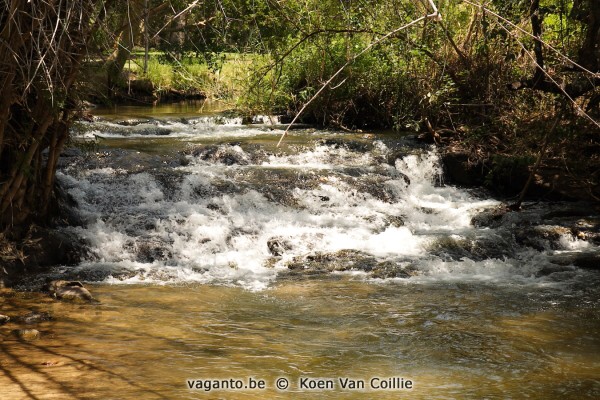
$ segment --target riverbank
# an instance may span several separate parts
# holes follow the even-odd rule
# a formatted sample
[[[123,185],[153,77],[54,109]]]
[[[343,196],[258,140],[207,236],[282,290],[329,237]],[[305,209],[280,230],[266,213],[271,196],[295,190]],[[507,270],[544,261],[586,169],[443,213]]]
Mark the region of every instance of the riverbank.
[[[420,136],[424,141],[437,144],[441,153],[448,182],[466,187],[485,187],[497,196],[509,202],[516,200],[530,179],[532,179],[523,199],[531,201],[584,201],[600,204],[600,140],[593,127],[589,123],[573,127],[569,121],[564,121],[549,137],[545,137],[550,127],[539,121],[530,127],[531,131],[510,135],[491,129],[480,136],[474,135],[467,126],[458,131],[443,129],[439,133],[434,131],[426,132]],[[543,153],[536,167],[540,152]]]

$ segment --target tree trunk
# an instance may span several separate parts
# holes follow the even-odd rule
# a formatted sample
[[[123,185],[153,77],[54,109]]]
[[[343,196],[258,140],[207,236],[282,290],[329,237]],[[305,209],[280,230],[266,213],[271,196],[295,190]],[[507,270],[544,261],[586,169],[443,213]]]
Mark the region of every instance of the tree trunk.
[[[68,136],[67,128],[74,111],[72,97],[73,87],[83,59],[87,54],[87,43],[102,22],[112,2],[87,0],[68,2],[11,0],[8,7],[0,9],[0,231],[14,231],[29,221],[43,221],[53,192],[56,167],[59,154]]]
[[[158,15],[168,8],[169,2],[164,2],[149,10],[146,9],[146,4],[145,0],[129,0],[127,3],[127,8],[121,17],[120,27],[115,34],[116,39],[114,50],[105,63],[109,96],[113,95],[115,90],[122,82],[122,75],[125,65],[131,54],[136,43],[139,43],[140,36],[144,19],[149,17]]]

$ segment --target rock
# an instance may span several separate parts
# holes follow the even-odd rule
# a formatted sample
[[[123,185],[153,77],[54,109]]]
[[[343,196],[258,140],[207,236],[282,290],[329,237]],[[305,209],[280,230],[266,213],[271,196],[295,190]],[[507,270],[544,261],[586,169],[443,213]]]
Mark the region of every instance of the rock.
[[[573,264],[578,267],[588,269],[600,270],[600,254],[589,253],[587,254],[580,254],[576,255]]]
[[[370,272],[376,264],[375,258],[358,250],[347,249],[338,251],[334,253],[324,253],[318,252],[302,256],[294,257],[291,261],[286,264],[289,270],[301,272],[307,274],[317,274],[328,273],[336,271],[346,271],[353,270]]]
[[[484,211],[474,216],[471,220],[471,224],[476,227],[483,227],[496,228],[502,225],[502,217],[510,210],[504,206],[499,206],[493,209]]]
[[[28,324],[33,324],[51,320],[53,319],[50,313],[44,312],[39,312],[33,311],[31,312],[18,318],[18,321],[21,322]]]
[[[447,148],[441,157],[445,172],[445,177],[448,181],[448,182],[466,186],[478,186],[483,184],[487,173],[488,169],[482,162],[471,160],[470,156],[467,152],[451,148]]]
[[[270,257],[264,262],[263,266],[267,268],[274,268],[277,263],[281,259],[278,257]]]
[[[16,330],[13,330],[12,333],[20,339],[22,340],[31,341],[39,339],[40,335],[39,331],[35,329],[20,329]]]
[[[445,261],[457,261],[466,258],[475,261],[481,261],[489,259],[501,259],[514,257],[514,249],[512,244],[512,240],[506,237],[498,236],[486,237],[444,237],[437,240],[430,244],[429,252]]]
[[[195,149],[192,153],[193,156],[198,157],[203,160],[211,161],[211,162],[224,164],[228,166],[235,165],[246,165],[250,163],[247,155],[235,142],[230,144],[218,145],[211,145]]]
[[[143,239],[141,237],[137,243],[130,243],[132,249],[136,254],[136,261],[144,263],[151,263],[157,261],[166,261],[173,257],[172,253],[169,249],[169,245],[158,240],[154,239]]]
[[[396,162],[396,160],[401,159],[403,159],[408,153],[404,150],[397,150],[390,152],[391,153],[386,156],[385,162],[391,166],[395,166]]]
[[[131,119],[130,119],[115,121],[115,123],[124,126],[137,126],[137,125],[150,123],[153,122],[149,119],[141,119],[133,118]]]
[[[317,142],[318,144],[334,148],[335,149],[343,148],[347,149],[351,151],[362,153],[369,151],[369,147],[367,144],[356,141],[343,139],[331,138],[329,139],[322,139]]]
[[[391,278],[404,278],[406,279],[411,277],[417,275],[418,271],[415,267],[411,265],[403,266],[391,261],[379,262],[373,269],[372,274],[373,278],[378,278],[382,279]]]
[[[570,229],[565,227],[557,226],[540,225],[540,226],[529,227],[517,229],[514,233],[515,241],[520,245],[530,247],[539,251],[542,251],[550,249],[562,249],[560,242],[561,235],[571,237],[572,233]]]
[[[557,273],[569,272],[572,271],[572,267],[567,266],[563,265],[550,264],[541,268],[535,275],[537,277],[542,277],[551,275]]]
[[[35,231],[32,235],[32,240],[23,246],[23,251],[27,256],[24,262],[26,268],[31,269],[42,267],[61,265],[74,265],[80,262],[81,258],[87,253],[87,247],[74,233],[64,230],[36,227]]]
[[[573,265],[577,267],[585,269],[600,270],[600,253],[565,253],[561,254],[557,254],[552,256],[549,260],[554,264],[560,266],[566,266]]]
[[[49,292],[55,297],[59,299],[67,300],[91,302],[98,302],[93,297],[89,291],[84,287],[82,283],[77,281],[72,281],[56,280],[49,283]]]
[[[5,315],[0,314],[0,326],[5,324],[9,322],[11,318]]]
[[[179,164],[182,166],[188,166],[190,164],[190,160],[186,157],[182,155],[179,159]]]
[[[288,241],[280,237],[275,237],[267,240],[267,246],[269,251],[272,255],[277,257],[283,255],[287,251],[291,250],[292,246]]]
[[[400,227],[405,225],[404,221],[405,217],[403,216],[399,216],[391,215],[386,218],[386,221],[387,225],[395,227]]]

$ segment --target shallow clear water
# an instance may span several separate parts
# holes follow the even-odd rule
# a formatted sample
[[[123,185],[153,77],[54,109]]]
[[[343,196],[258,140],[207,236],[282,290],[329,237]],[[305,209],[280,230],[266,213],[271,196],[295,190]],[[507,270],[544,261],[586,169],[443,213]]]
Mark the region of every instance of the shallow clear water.
[[[25,310],[50,311],[55,319],[34,325],[43,335],[35,342],[20,342],[9,331],[26,326],[16,321],[0,328],[3,334],[0,384],[12,398],[377,398],[574,398],[600,397],[600,273],[574,267],[573,256],[598,253],[597,245],[554,227],[561,204],[530,205],[530,212],[505,214],[495,224],[473,225],[472,218],[500,203],[484,194],[444,185],[437,153],[402,136],[388,133],[347,135],[304,129],[292,131],[283,148],[274,148],[282,131],[278,125],[245,125],[236,119],[203,115],[157,119],[151,115],[148,120],[123,123],[111,118],[79,127],[82,140],[98,137],[93,153],[75,154],[63,162],[59,180],[77,202],[82,226],[67,228],[85,241],[89,249],[78,267],[59,266],[46,277],[86,280],[101,304],[81,305],[59,302],[31,294],[1,296],[3,313],[17,315]],[[266,390],[189,390],[187,380],[240,379],[245,386],[250,378],[265,381]],[[391,377],[413,382],[413,389],[373,390],[369,385]],[[316,392],[300,387],[300,379],[327,384],[331,380],[333,388]],[[365,381],[365,390],[344,389],[339,378]],[[528,230],[549,225],[551,234],[538,237]],[[287,378],[290,386],[281,392],[275,388],[277,378]],[[592,222],[594,210],[580,222]]]
[[[43,338],[35,342],[18,342],[8,338],[0,344],[4,351],[2,366],[17,378],[0,377],[3,389],[20,398],[19,382],[41,398],[51,393],[78,393],[81,398],[297,398],[397,398],[407,396],[420,399],[509,398],[557,399],[597,398],[600,392],[597,294],[585,294],[576,302],[569,292],[536,286],[503,287],[481,283],[423,283],[387,282],[369,283],[345,277],[278,282],[265,291],[255,292],[239,288],[208,285],[163,286],[145,285],[95,285],[90,288],[103,304],[85,307],[62,303],[48,305],[56,320],[42,324]],[[362,391],[342,390],[337,380],[344,376],[368,382],[375,377],[399,377],[415,382],[412,391]],[[239,379],[246,381],[251,377],[266,381],[267,390],[219,391],[189,391],[187,379]],[[315,393],[298,387],[300,378],[330,378],[336,380],[336,388]],[[282,376],[290,381],[289,390],[276,391],[275,381]]]

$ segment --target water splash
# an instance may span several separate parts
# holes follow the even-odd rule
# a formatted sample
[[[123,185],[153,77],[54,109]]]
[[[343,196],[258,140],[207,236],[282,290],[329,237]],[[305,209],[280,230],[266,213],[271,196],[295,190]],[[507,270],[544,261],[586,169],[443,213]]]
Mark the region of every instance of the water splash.
[[[409,149],[390,163],[390,158],[398,150],[381,141],[312,140],[284,152],[271,153],[251,142],[261,129],[242,127],[241,121],[231,120],[235,132],[222,130],[228,124],[218,124],[218,135],[247,136],[243,141],[203,147],[186,155],[186,165],[145,168],[142,173],[110,168],[70,170],[58,174],[58,178],[76,200],[82,217],[88,222],[86,226],[75,228],[77,234],[87,242],[91,251],[88,259],[72,271],[116,283],[155,282],[193,282],[231,284],[253,289],[263,289],[291,264],[350,249],[361,257],[367,271],[382,263],[391,268],[410,268],[419,279],[532,280],[544,265],[533,263],[529,253],[519,250],[508,231],[473,227],[470,220],[478,211],[498,205],[497,201],[475,197],[467,191],[443,184],[439,157],[434,150]],[[163,124],[188,134],[199,124],[207,132],[210,122],[198,120]],[[568,249],[585,248],[584,242],[564,238],[560,241]],[[353,259],[344,261],[346,266],[360,263]]]

